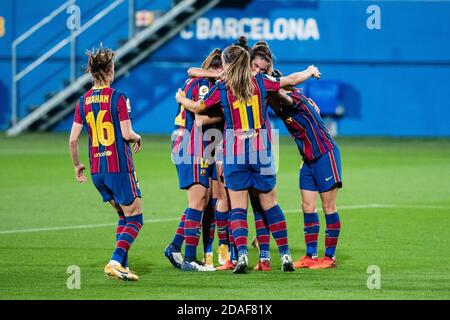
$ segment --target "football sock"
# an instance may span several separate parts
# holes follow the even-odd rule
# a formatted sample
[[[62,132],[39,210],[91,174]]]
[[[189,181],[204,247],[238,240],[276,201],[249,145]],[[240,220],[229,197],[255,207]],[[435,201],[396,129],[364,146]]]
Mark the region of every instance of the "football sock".
[[[243,254],[248,255],[248,231],[247,214],[247,210],[239,208],[231,209],[231,226],[235,245],[236,245],[239,257]]]
[[[265,212],[269,226],[270,231],[275,239],[277,245],[281,256],[285,254],[290,254],[288,244],[287,228],[286,223],[285,217],[279,205],[275,205],[275,206],[266,211]]]
[[[238,255],[234,240],[233,233],[230,231],[232,230],[231,225],[231,211],[229,211],[228,222],[228,227],[229,233],[228,231],[229,242],[229,246],[230,260],[233,262],[237,261],[238,257]]]
[[[318,255],[318,236],[320,228],[320,224],[318,214],[317,212],[313,213],[304,213],[304,235],[306,247],[306,255],[312,257]]]
[[[204,212],[202,220],[203,238],[203,243],[204,253],[209,253],[213,252],[212,247],[214,239],[216,223],[215,212],[215,208],[217,199],[211,198]]]
[[[188,208],[186,212],[186,218],[184,231],[185,239],[185,259],[188,263],[196,260],[197,248],[199,243],[201,223],[202,215],[202,211],[196,210],[197,209]]]
[[[268,225],[264,215],[259,212],[254,212],[257,238],[259,243],[259,259],[260,261],[265,260],[269,260],[270,258],[270,232],[267,225]]]
[[[183,243],[184,241],[184,229],[186,217],[187,208],[182,215],[175,235],[172,241],[172,243],[177,250],[180,251]]]
[[[228,211],[224,212],[218,211],[216,211],[216,220],[218,237],[218,241],[219,245],[225,244],[226,246],[228,243],[228,238],[227,240],[228,234]]]
[[[327,225],[325,235],[325,256],[332,258],[334,257],[337,244],[339,236],[341,226],[338,212],[330,214],[325,214],[326,222]]]
[[[116,260],[114,261],[122,262],[125,256],[131,247],[133,243],[137,237],[143,225],[143,214],[139,214],[134,216],[126,217],[126,224],[123,228],[116,243],[116,247],[112,256],[111,260]]]
[[[118,223],[116,229],[116,242],[118,241],[119,237],[123,230],[126,224],[126,219],[122,211],[117,211],[118,215]],[[121,264],[124,268],[128,267],[128,253],[126,253]]]

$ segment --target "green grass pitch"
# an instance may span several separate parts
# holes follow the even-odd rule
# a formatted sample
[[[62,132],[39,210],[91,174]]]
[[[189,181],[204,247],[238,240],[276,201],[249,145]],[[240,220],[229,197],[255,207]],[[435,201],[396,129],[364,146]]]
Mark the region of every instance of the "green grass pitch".
[[[230,272],[198,273],[184,273],[172,267],[163,255],[163,249],[171,240],[185,205],[185,193],[177,189],[177,176],[170,159],[170,142],[168,137],[144,137],[143,152],[134,157],[144,199],[144,227],[130,253],[130,265],[142,279],[136,283],[123,282],[104,278],[103,268],[111,255],[114,245],[116,214],[108,205],[102,203],[92,183],[81,185],[75,181],[67,145],[68,136],[64,134],[32,135],[15,138],[0,137],[0,295],[0,299],[450,299],[450,140],[368,139],[338,139],[342,154],[344,188],[339,192],[338,205],[342,222],[342,229],[337,251],[338,268],[334,270],[298,270],[293,273],[282,273],[275,244],[272,239],[272,272],[264,273],[251,271],[245,275],[235,275]],[[298,184],[299,157],[294,143],[287,138],[281,141],[277,189],[279,201],[287,216],[290,248],[295,259],[304,253],[303,231]],[[381,271],[381,289],[369,290],[367,286],[367,267],[377,265]],[[78,265],[81,270],[81,289],[69,290],[66,285],[70,265]],[[80,151],[84,163],[88,165],[86,143],[87,136],[83,136]],[[321,231],[318,251],[323,254],[324,220],[321,214]],[[256,249],[250,249],[250,266],[254,267],[257,257]],[[254,235],[253,216],[249,213],[250,238]]]

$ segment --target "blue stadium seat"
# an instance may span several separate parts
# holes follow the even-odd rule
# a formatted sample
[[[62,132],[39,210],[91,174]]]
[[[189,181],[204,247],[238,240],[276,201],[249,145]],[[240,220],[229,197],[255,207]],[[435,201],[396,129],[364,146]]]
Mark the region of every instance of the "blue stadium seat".
[[[321,111],[321,115],[325,117],[341,117],[344,113],[344,108],[341,101],[342,92],[342,85],[340,82],[331,80],[324,80],[316,81],[312,80],[306,85],[304,89],[305,95],[311,98],[317,104]]]
[[[331,118],[338,118],[344,115],[344,107],[342,103],[342,92],[343,88],[342,83],[338,81],[328,80],[323,80],[317,81],[309,80],[311,81],[301,86],[302,90],[306,96],[314,100],[314,101],[320,109],[321,116]],[[269,116],[274,119],[276,116],[269,107]]]

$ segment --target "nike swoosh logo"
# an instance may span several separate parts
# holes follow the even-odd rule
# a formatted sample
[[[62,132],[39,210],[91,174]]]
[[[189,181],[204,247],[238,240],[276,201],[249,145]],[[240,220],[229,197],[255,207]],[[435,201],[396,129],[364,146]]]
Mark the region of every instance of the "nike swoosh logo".
[[[331,176],[327,178],[326,177],[325,181],[328,181],[333,177]]]

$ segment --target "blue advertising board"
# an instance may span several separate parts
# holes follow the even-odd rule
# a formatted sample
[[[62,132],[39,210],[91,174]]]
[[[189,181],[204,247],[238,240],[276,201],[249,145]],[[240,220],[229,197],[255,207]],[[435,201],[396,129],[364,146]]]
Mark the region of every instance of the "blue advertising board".
[[[114,85],[128,93],[136,110],[135,127],[139,132],[165,134],[170,133],[176,108],[174,94],[187,77],[186,70],[191,66],[199,66],[203,58],[215,47],[224,48],[242,35],[247,36],[250,45],[261,39],[268,42],[276,58],[276,65],[284,74],[304,69],[310,64],[318,65],[323,75],[322,80],[339,83],[339,103],[344,109],[344,114],[337,122],[339,135],[356,136],[450,136],[450,104],[446,96],[450,79],[450,42],[447,37],[450,27],[450,2],[407,1],[310,1],[256,0],[240,7],[219,7],[211,10],[194,22],[126,76],[118,80]],[[9,119],[11,84],[11,41],[64,1],[40,2],[21,0],[7,0],[0,3],[0,16],[5,18],[6,33],[0,39],[0,129],[7,128]],[[62,90],[62,80],[67,79],[68,48],[64,48],[58,55],[46,62],[44,74],[35,72],[21,84],[21,114],[26,114],[29,105],[43,103],[45,92]],[[102,43],[116,50],[121,39],[126,38],[128,32],[126,18],[127,4],[123,3],[116,16],[109,17],[101,26],[93,27],[94,32],[86,33],[77,40],[77,68],[80,75],[85,62],[84,50]],[[47,48],[53,40],[67,37],[67,30],[63,27],[66,17],[62,16],[53,26],[58,32],[41,35],[19,50],[19,64],[22,68]],[[108,2],[79,0],[83,19],[92,17],[96,11],[106,6]],[[171,1],[143,1],[136,1],[139,10],[165,10],[170,7]],[[71,119],[67,119],[55,129],[62,132],[69,129]]]

